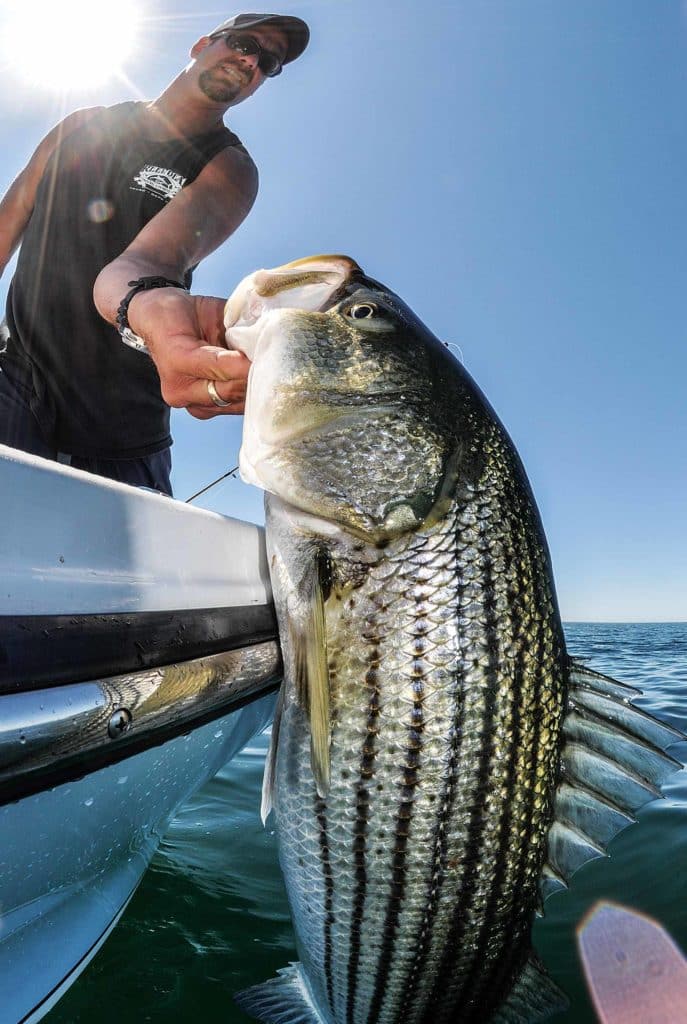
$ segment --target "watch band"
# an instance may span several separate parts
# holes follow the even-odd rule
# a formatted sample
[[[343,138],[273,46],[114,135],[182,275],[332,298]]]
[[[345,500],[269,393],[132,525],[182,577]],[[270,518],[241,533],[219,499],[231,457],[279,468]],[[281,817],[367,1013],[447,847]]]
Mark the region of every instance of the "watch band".
[[[128,282],[130,289],[119,304],[116,316],[117,329],[124,343],[137,350],[147,353],[147,348],[143,339],[132,331],[128,321],[128,308],[132,299],[138,292],[163,287],[173,287],[189,291],[183,283],[161,276],[147,276]]]

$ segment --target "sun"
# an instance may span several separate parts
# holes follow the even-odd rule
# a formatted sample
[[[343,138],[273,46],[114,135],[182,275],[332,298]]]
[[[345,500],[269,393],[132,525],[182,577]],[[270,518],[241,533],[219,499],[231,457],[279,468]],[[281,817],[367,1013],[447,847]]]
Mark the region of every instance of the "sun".
[[[62,92],[100,85],[117,74],[136,48],[141,20],[140,5],[128,0],[30,0],[4,0],[0,28],[2,36],[3,65],[9,68],[28,85]]]

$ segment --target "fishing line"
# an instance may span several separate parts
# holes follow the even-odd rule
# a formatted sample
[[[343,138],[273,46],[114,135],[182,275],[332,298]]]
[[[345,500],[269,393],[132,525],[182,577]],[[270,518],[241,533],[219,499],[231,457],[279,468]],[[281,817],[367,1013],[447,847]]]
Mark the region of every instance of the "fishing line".
[[[238,465],[225,473],[185,500],[185,503],[189,503],[212,488],[217,484],[228,477],[233,477],[234,479],[239,467]]]
[[[465,365],[464,355],[461,347],[456,343],[444,341],[443,345],[451,350],[456,350],[458,354],[458,359],[463,366]]]

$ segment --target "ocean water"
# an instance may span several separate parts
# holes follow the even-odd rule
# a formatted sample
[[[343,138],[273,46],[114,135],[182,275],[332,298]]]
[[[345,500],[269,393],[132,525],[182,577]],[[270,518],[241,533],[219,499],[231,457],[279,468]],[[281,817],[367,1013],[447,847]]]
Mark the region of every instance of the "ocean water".
[[[78,981],[46,1019],[47,1024],[224,1024],[245,1024],[249,1019],[232,1002],[232,993],[268,978],[296,957],[287,903],[278,867],[274,833],[259,822],[260,789],[267,738],[259,737],[179,811],[122,922]],[[644,808],[637,823],[614,840],[609,858],[586,865],[574,878],[569,891],[552,897],[546,904],[546,915],[535,927],[535,944],[549,970],[571,999],[571,1010],[553,1019],[560,1024],[594,1024],[596,1019],[587,997],[576,952],[575,927],[597,900],[612,899],[658,918],[683,949],[687,951],[687,769],[676,773],[664,787],[665,798]],[[640,705],[680,728],[687,724],[687,624],[573,624],[566,625],[569,650],[596,668],[644,691]],[[687,743],[670,750],[679,759],[687,762]]]

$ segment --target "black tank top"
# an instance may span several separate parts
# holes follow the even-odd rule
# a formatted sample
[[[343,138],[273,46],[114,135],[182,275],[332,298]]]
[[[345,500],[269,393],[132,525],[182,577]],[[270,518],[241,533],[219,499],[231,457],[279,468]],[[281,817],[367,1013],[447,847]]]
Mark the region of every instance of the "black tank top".
[[[61,142],[48,162],[37,191],[35,206],[23,237],[17,267],[8,295],[7,320],[10,336],[3,358],[24,369],[29,365],[42,407],[48,410],[48,428],[58,450],[79,455],[118,458],[137,457],[159,451],[170,445],[169,410],[161,398],[158,374],[150,358],[124,345],[117,331],[99,316],[92,299],[93,284],[101,269],[124,251],[141,229],[182,187],[191,183],[214,156],[228,146],[241,146],[240,140],[224,127],[194,138],[156,141],[143,135],[143,103],[127,102],[100,111]]]

